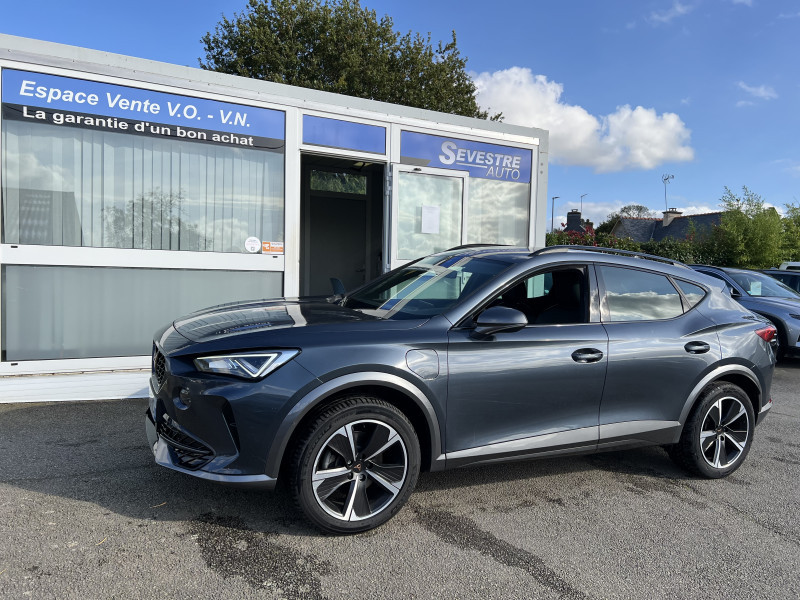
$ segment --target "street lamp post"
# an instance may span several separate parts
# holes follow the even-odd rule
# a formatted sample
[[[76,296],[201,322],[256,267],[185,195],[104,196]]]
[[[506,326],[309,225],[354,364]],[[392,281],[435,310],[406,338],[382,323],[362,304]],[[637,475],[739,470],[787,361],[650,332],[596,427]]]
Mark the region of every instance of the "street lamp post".
[[[557,196],[553,196],[551,199],[552,204],[551,205],[551,234],[554,230],[554,203],[555,199],[559,199],[561,197]]]
[[[674,175],[670,174],[666,174],[662,175],[662,180],[664,184],[665,196],[665,210],[669,210],[667,199],[667,184],[668,184],[670,180],[674,179]]]
[[[587,193],[580,195],[580,204],[581,214],[582,212],[582,206],[583,198],[589,194]]]

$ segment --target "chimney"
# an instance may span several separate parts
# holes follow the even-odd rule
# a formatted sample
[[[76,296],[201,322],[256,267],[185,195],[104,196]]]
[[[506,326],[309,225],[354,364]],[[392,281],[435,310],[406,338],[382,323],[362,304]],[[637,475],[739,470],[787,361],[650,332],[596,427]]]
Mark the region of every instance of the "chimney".
[[[681,216],[683,213],[674,208],[668,208],[668,210],[663,212],[663,226],[666,227],[670,225],[674,218]]]
[[[583,229],[581,225],[581,213],[578,209],[574,209],[569,211],[567,218],[566,231],[582,231]]]

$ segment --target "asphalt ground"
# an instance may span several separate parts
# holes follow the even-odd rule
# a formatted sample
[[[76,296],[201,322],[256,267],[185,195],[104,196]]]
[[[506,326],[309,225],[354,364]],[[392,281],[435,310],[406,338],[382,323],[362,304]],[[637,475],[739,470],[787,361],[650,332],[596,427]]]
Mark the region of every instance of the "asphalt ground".
[[[409,504],[389,523],[375,531],[345,538],[319,534],[297,514],[287,494],[228,489],[155,466],[142,429],[146,401],[127,401],[0,405],[0,598],[460,598],[800,598],[800,438],[800,359],[779,365],[773,384],[774,409],[756,432],[754,445],[744,465],[728,479],[712,481],[690,477],[673,465],[660,447],[423,474]]]

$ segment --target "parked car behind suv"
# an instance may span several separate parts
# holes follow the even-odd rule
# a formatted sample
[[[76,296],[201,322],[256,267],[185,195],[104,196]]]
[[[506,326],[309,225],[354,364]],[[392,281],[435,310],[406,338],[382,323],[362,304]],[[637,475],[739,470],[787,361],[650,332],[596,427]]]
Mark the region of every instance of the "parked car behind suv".
[[[752,270],[693,265],[693,269],[721,280],[725,283],[733,298],[750,310],[766,318],[776,326],[778,346],[776,352],[779,357],[800,354],[800,294],[772,277]]]
[[[762,272],[776,279],[796,292],[800,293],[800,271],[785,270],[779,269],[770,269],[762,271]]]
[[[724,477],[741,466],[752,444],[755,427],[769,410],[774,357],[769,343],[776,330],[731,299],[717,280],[665,259],[600,248],[552,247],[532,252],[525,248],[461,247],[409,263],[341,297],[242,302],[210,308],[177,320],[156,334],[153,351],[152,396],[146,418],[147,433],[157,464],[210,481],[273,488],[279,479],[288,485],[300,509],[317,526],[336,533],[358,532],[380,525],[402,508],[422,471],[448,469],[472,464],[662,444],[677,463],[692,472],[710,478]]]

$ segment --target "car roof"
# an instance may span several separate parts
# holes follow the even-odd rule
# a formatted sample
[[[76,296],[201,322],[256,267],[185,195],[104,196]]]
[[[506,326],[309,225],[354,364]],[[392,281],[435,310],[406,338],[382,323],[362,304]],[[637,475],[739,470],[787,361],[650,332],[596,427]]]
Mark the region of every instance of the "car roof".
[[[712,269],[724,272],[725,273],[741,273],[745,274],[752,273],[762,273],[762,271],[752,269],[736,268],[726,267],[722,267],[710,265],[696,264],[692,264],[691,267],[694,268],[699,268]]]
[[[764,269],[762,272],[770,274],[774,273],[777,274],[793,276],[800,277],[800,271],[794,271],[782,269],[774,268],[769,269]]]
[[[538,258],[542,264],[564,262],[580,262],[593,263],[602,262],[625,266],[654,269],[678,277],[693,279],[697,273],[686,265],[674,260],[657,256],[611,248],[575,246],[550,246],[533,250],[523,247],[484,245],[474,244],[452,248],[434,255],[444,258],[467,257],[478,257],[501,261],[510,265],[517,264]]]

